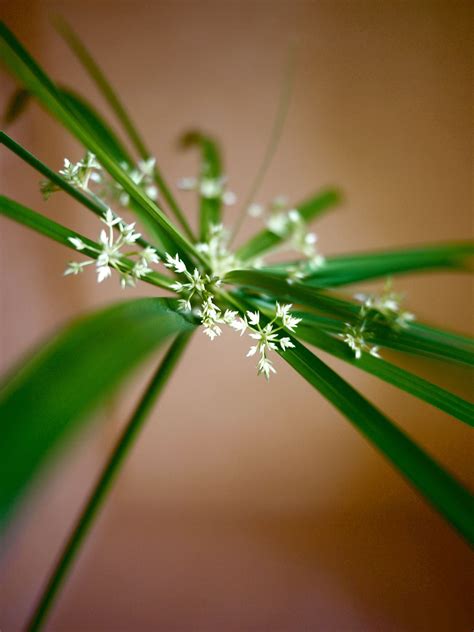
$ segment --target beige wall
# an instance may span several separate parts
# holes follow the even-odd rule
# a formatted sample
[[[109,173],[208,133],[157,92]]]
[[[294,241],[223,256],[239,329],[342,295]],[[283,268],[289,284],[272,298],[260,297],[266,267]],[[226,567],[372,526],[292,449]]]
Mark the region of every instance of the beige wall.
[[[187,356],[135,449],[51,619],[50,629],[63,632],[164,631],[431,630],[466,630],[473,626],[468,608],[470,581],[467,547],[355,431],[301,379],[279,362],[277,376],[268,384],[256,377],[243,340],[231,334],[212,344],[198,332]],[[317,228],[323,252],[332,253],[463,238],[472,233],[472,13],[467,2],[143,2],[1,2],[0,11],[55,77],[96,98],[95,90],[49,25],[49,17],[60,13],[73,23],[120,91],[171,182],[196,170],[195,158],[176,151],[176,139],[182,131],[197,124],[221,138],[231,185],[243,197],[260,160],[270,127],[290,37],[300,41],[293,99],[279,150],[260,193],[262,202],[281,192],[295,200],[326,184],[341,184],[347,197],[343,208],[321,220]],[[23,509],[4,546],[0,571],[0,628],[6,632],[18,630],[130,404],[128,400],[103,412],[104,421],[80,437],[72,450],[53,466]],[[123,296],[113,282],[98,288],[90,274],[74,280],[60,276],[68,253],[24,229],[2,220],[1,363],[7,366],[52,329],[77,313]],[[373,378],[329,361],[464,481],[471,480],[472,443],[464,425]],[[400,279],[396,287],[408,294],[407,305],[423,319],[461,331],[470,327],[470,285],[466,276],[442,274]],[[34,172],[3,151],[1,155],[1,191],[93,236],[97,222],[63,195],[42,204]],[[76,143],[35,106],[10,133],[56,169],[65,155],[77,159],[81,155]],[[470,385],[460,371],[417,361],[410,364],[414,370],[466,396]],[[2,107],[14,85],[2,77]],[[194,213],[190,197],[181,197],[189,214]],[[138,395],[144,374],[133,387]]]

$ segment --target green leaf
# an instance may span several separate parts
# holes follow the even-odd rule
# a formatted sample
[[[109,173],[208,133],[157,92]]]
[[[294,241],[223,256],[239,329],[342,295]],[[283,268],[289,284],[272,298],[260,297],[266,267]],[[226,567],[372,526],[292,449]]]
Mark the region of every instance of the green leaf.
[[[343,299],[327,292],[296,282],[288,283],[283,277],[256,270],[235,270],[225,276],[224,281],[260,291],[266,296],[271,295],[275,300],[292,302],[308,306],[317,311],[341,318],[339,331],[342,331],[345,322],[357,323],[361,305]],[[473,341],[468,338],[415,322],[404,329],[394,330],[390,326],[379,323],[373,326],[375,344],[412,354],[425,356],[472,366],[474,365]]]
[[[215,140],[197,131],[192,131],[184,135],[182,139],[183,147],[198,146],[201,152],[201,156],[200,183],[207,180],[218,181],[222,178],[222,167],[220,153],[218,146]],[[211,224],[218,225],[221,221],[221,194],[214,197],[207,197],[201,194],[200,197],[200,240],[207,241],[209,237],[209,229]]]
[[[97,111],[86,99],[70,89],[63,87],[61,92],[69,107],[82,122],[84,126],[94,138],[98,140],[103,148],[119,163],[125,163],[130,166],[134,165],[134,162],[130,155],[111,127],[108,125]]]
[[[125,190],[136,204],[135,208],[146,221],[147,217],[153,220],[161,230],[162,240],[167,248],[170,243],[172,248],[185,255],[191,255],[206,266],[206,261],[194,247],[175,227],[164,214],[162,210],[135,184],[123,168],[102,147],[99,141],[91,135],[89,131],[71,109],[59,90],[18,41],[5,25],[0,24],[0,49],[1,57],[14,75],[26,86],[55,117],[93,153],[101,164],[110,174]]]
[[[58,31],[75,54],[106,100],[131,141],[140,157],[145,160],[151,157],[152,155],[132,121],[126,109],[103,72],[78,36],[63,19],[57,19],[56,23]],[[193,239],[191,228],[165,181],[159,168],[155,165],[154,176],[155,181],[163,197],[183,228],[188,238]]]
[[[299,212],[304,221],[309,223],[324,212],[335,206],[341,202],[341,195],[339,191],[335,189],[328,189],[320,192],[308,199],[302,202],[295,207]],[[256,257],[270,250],[280,244],[283,240],[282,236],[276,234],[269,230],[262,230],[237,250],[237,256],[242,262]]]
[[[160,298],[147,298],[119,303],[75,321],[43,345],[19,368],[8,376],[0,387],[0,428],[1,444],[0,467],[0,523],[5,520],[48,455],[60,442],[84,425],[92,410],[112,392],[134,368],[170,336],[192,330],[195,325],[174,309],[177,302]]]
[[[295,348],[286,351],[281,356],[345,416],[406,478],[470,543],[474,543],[474,530],[472,518],[474,507],[474,501],[471,493],[417,445],[401,430],[344,380],[301,344],[294,340]]]
[[[20,88],[15,91],[8,102],[3,118],[3,125],[7,128],[17,120],[25,110],[30,100],[30,94],[27,90]]]
[[[102,248],[94,241],[75,231],[73,231],[50,219],[16,202],[5,196],[0,196],[0,214],[28,227],[45,236],[73,250],[78,254],[78,252],[69,240],[72,237],[81,239],[88,247],[80,253],[96,260]],[[172,282],[168,277],[158,272],[151,272],[141,277],[141,280],[166,289],[170,289]],[[133,262],[125,257],[122,257],[120,261],[120,269],[129,272],[133,266]]]
[[[474,426],[474,406],[469,402],[442,388],[408,371],[380,358],[376,358],[367,353],[363,352],[361,358],[356,359],[353,353],[344,342],[336,339],[318,327],[310,327],[300,324],[296,332],[296,337],[316,346],[342,360],[387,382],[444,411],[469,425]]]
[[[466,269],[468,258],[474,254],[474,243],[462,242],[451,244],[444,244],[392,251],[384,251],[355,255],[347,255],[327,258],[325,265],[319,270],[310,275],[306,276],[304,282],[315,287],[334,287],[358,282],[364,280],[385,276],[443,268]]]

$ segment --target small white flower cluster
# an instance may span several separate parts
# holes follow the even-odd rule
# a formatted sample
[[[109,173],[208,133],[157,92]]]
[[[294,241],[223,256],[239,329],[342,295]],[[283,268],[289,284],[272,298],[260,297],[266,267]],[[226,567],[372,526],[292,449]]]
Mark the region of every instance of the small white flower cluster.
[[[370,344],[368,340],[372,337],[372,333],[370,331],[366,331],[366,322],[364,321],[358,325],[352,325],[346,322],[344,331],[337,335],[354,351],[356,359],[360,359],[362,355],[362,352],[366,352],[375,357],[380,358],[379,352],[379,347]]]
[[[356,359],[360,358],[363,351],[367,352],[376,357],[380,357],[378,347],[372,345],[367,341],[375,335],[370,331],[370,325],[379,322],[383,322],[394,329],[406,328],[415,318],[413,313],[401,310],[402,296],[392,291],[392,284],[388,280],[381,294],[356,294],[354,298],[362,303],[359,315],[360,323],[355,325],[345,323],[345,330],[338,335],[355,353]]]
[[[253,217],[264,217],[267,229],[283,239],[287,247],[303,255],[306,259],[296,266],[290,271],[289,280],[295,280],[303,278],[308,271],[313,271],[323,266],[325,262],[324,258],[318,251],[316,246],[317,236],[314,232],[308,231],[306,222],[296,208],[287,209],[288,205],[286,197],[280,196],[272,201],[267,212],[262,205],[252,204],[246,212]]]
[[[218,178],[205,178],[199,179],[192,177],[188,177],[182,178],[178,181],[177,185],[180,190],[187,191],[198,191],[201,196],[207,199],[221,199],[226,206],[231,206],[235,204],[237,199],[236,194],[225,187],[227,180],[227,176],[222,176]]]
[[[228,272],[235,268],[239,267],[239,262],[233,253],[228,250],[229,233],[222,224],[212,225],[209,227],[209,238],[207,242],[196,244],[196,249],[207,257],[211,269],[214,274],[219,277],[223,277]]]
[[[110,198],[116,200],[124,207],[128,206],[130,202],[130,196],[119,183],[107,176],[93,153],[87,152],[85,158],[74,164],[65,157],[63,169],[59,170],[59,174],[70,184],[89,193],[95,193],[101,198]],[[149,159],[139,161],[136,167],[130,167],[127,163],[121,162],[121,166],[136,185],[140,187],[153,201],[158,199],[158,190],[154,182],[155,158],[151,157]],[[44,198],[48,199],[52,193],[60,190],[59,186],[48,180],[40,182],[40,188]],[[95,186],[93,192],[90,187],[92,182]]]
[[[257,342],[252,346],[247,354],[247,358],[259,353],[259,358],[257,364],[257,373],[265,375],[267,381],[272,373],[277,372],[268,356],[268,352],[279,350],[284,351],[295,346],[288,336],[279,337],[278,332],[285,328],[292,332],[294,332],[301,319],[292,316],[290,312],[292,304],[282,305],[276,302],[276,313],[274,318],[267,324],[262,327],[260,324],[260,312],[256,311],[255,312],[247,311],[243,318],[236,319],[231,323],[231,327],[240,332],[241,336],[248,328],[250,331],[249,336]],[[281,320],[282,325],[276,325],[277,318]]]
[[[84,158],[76,163],[72,163],[69,159],[65,158],[63,169],[59,170],[59,174],[70,184],[75,187],[87,191],[90,180],[97,183],[101,181],[101,166],[96,159],[95,155],[88,151]],[[45,201],[49,198],[52,193],[61,190],[58,186],[49,180],[40,181],[40,189]]]
[[[151,157],[146,160],[141,160],[137,163],[136,167],[132,168],[126,163],[121,163],[121,167],[126,171],[131,180],[145,192],[148,197],[154,201],[158,200],[158,189],[154,181],[154,173],[156,161],[155,157]],[[130,196],[117,181],[112,181],[112,196],[118,200],[121,206],[126,207],[130,205]]]
[[[396,328],[407,328],[411,322],[415,320],[415,315],[410,312],[402,310],[401,305],[403,296],[393,291],[391,281],[387,281],[381,294],[366,294],[360,293],[355,295],[355,298],[362,303],[361,312],[361,317],[367,317],[372,316],[373,319],[381,319],[390,324]]]
[[[135,223],[129,224],[125,223],[108,208],[101,219],[108,228],[101,231],[99,238],[100,249],[86,244],[79,238],[70,236],[69,240],[78,251],[83,251],[87,250],[96,255],[96,267],[97,279],[99,283],[112,275],[112,268],[119,273],[122,288],[134,286],[136,281],[152,271],[150,264],[159,262],[159,258],[155,250],[150,245],[143,249],[126,252],[120,250],[125,246],[132,246],[141,237],[140,233],[135,232]],[[94,264],[94,260],[80,262],[70,262],[63,275],[76,275],[82,272],[85,267]],[[134,257],[133,266],[127,270],[124,266],[121,257]],[[118,230],[118,236],[115,240],[114,229]]]
[[[193,302],[199,299],[193,312],[200,317],[204,328],[204,333],[212,340],[223,332],[220,325],[230,325],[235,319],[238,313],[231,310],[222,311],[215,303],[214,290],[221,285],[221,280],[217,277],[201,273],[196,267],[191,274],[177,253],[174,258],[166,252],[166,260],[164,264],[167,268],[171,269],[177,274],[185,276],[186,282],[177,281],[170,287],[185,297],[178,302],[181,311],[193,311]]]

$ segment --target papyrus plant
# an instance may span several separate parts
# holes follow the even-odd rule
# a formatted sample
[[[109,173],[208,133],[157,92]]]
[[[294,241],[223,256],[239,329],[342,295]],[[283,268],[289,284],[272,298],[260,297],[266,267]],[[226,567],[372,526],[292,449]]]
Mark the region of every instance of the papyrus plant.
[[[258,374],[268,378],[275,372],[272,357],[278,353],[368,439],[461,535],[473,542],[472,498],[469,492],[406,434],[318,357],[318,348],[409,393],[471,425],[473,408],[469,402],[384,358],[384,348],[393,350],[391,357],[404,354],[424,356],[467,368],[473,363],[472,344],[466,337],[423,324],[401,306],[401,299],[387,279],[403,273],[446,268],[464,270],[474,246],[461,242],[324,258],[308,225],[340,200],[337,190],[325,190],[292,205],[279,198],[263,209],[253,199],[276,137],[235,225],[226,227],[225,207],[236,202],[236,196],[227,188],[218,147],[214,140],[201,132],[186,133],[182,143],[201,152],[200,173],[177,184],[197,194],[199,210],[196,232],[185,217],[151,153],[102,72],[74,33],[63,24],[62,33],[105,97],[133,147],[133,155],[110,126],[81,95],[54,83],[5,25],[1,26],[0,50],[3,62],[21,85],[7,109],[8,121],[18,115],[27,98],[33,97],[84,146],[84,156],[66,161],[57,173],[2,131],[2,145],[41,174],[41,193],[46,197],[64,192],[97,216],[99,238],[92,240],[5,196],[0,197],[1,213],[74,251],[73,259],[65,265],[65,276],[94,271],[100,284],[116,277],[124,290],[138,283],[149,284],[150,297],[122,301],[67,325],[4,378],[0,392],[0,523],[4,526],[52,449],[87,423],[94,408],[121,385],[129,373],[166,343],[166,352],[109,459],[54,571],[28,627],[38,630],[69,567],[135,437],[195,330],[201,329],[215,345],[223,327],[232,327],[237,334],[250,336],[249,356],[256,360]],[[236,234],[246,214],[257,216],[264,226],[248,241],[234,248]],[[380,277],[381,293],[353,295],[345,286]],[[282,119],[281,110],[274,125],[276,136]],[[279,251],[278,263],[271,255]]]

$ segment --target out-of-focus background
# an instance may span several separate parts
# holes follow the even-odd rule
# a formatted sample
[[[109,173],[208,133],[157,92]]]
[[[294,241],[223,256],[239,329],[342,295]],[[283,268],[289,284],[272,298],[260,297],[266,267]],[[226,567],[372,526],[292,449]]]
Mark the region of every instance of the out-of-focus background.
[[[197,332],[191,348],[137,444],[52,613],[48,630],[60,632],[237,631],[459,631],[472,629],[472,568],[467,545],[436,515],[346,421],[280,360],[275,380],[257,379],[243,339],[229,333],[213,343]],[[197,157],[177,150],[177,139],[182,131],[197,125],[221,138],[231,188],[243,197],[260,162],[270,130],[291,38],[299,40],[293,99],[280,147],[257,200],[266,202],[279,193],[295,201],[330,183],[342,186],[346,202],[316,225],[322,251],[327,254],[464,238],[472,233],[472,10],[469,2],[391,1],[205,1],[145,2],[2,0],[0,12],[52,76],[93,98],[102,112],[108,109],[51,25],[50,18],[60,14],[70,21],[95,55],[126,103],[171,182],[196,171]],[[130,382],[128,396],[102,409],[95,424],[52,463],[25,502],[2,544],[0,563],[0,627],[3,632],[19,631],[95,478],[152,365]],[[97,286],[93,274],[64,278],[61,274],[70,255],[64,248],[6,220],[1,220],[1,364],[3,370],[55,328],[78,314],[124,296],[114,280]],[[466,483],[472,483],[472,445],[467,427],[435,409],[335,360],[328,361]],[[456,330],[468,331],[471,309],[468,277],[445,273],[401,278],[395,284],[419,318]],[[98,232],[97,220],[60,193],[45,204],[39,196],[37,175],[13,156],[1,151],[1,191],[91,236]],[[59,169],[65,156],[78,161],[83,152],[58,125],[34,104],[9,133],[52,167]],[[413,370],[466,396],[470,385],[457,369],[404,359]],[[15,86],[9,77],[2,74],[2,109]],[[192,218],[196,210],[192,193],[179,196]],[[243,237],[259,224],[249,219]]]

